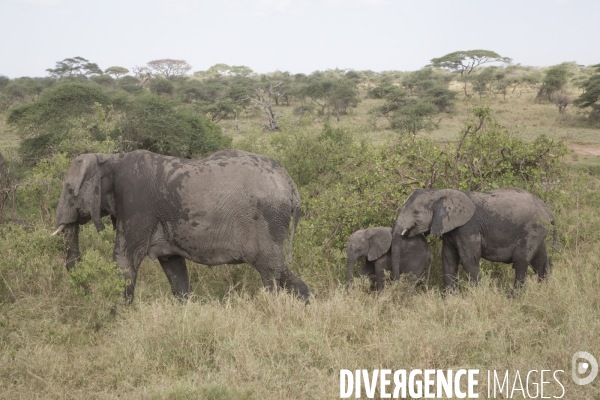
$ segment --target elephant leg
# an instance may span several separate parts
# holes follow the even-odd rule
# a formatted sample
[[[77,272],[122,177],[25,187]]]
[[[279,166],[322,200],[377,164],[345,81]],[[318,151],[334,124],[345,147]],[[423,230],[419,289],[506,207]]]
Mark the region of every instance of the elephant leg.
[[[281,273],[273,270],[269,268],[263,268],[257,267],[259,268],[255,268],[260,274],[263,285],[268,291],[272,291],[276,288],[280,286],[281,280]]]
[[[124,300],[129,303],[133,301],[135,287],[137,276],[137,271],[142,259],[140,259],[136,266],[130,260],[124,248],[124,240],[121,235],[117,231],[117,236],[113,252],[113,259],[116,263],[118,268],[122,271],[126,284],[124,292]]]
[[[550,265],[550,261],[547,255],[545,243],[542,243],[539,250],[535,255],[531,262],[532,268],[536,272],[538,276],[538,280],[541,281],[546,278],[549,273]]]
[[[520,289],[524,284],[527,272],[527,268],[529,264],[527,261],[519,259],[513,262],[513,267],[515,271],[515,276],[514,289]]]
[[[469,276],[470,282],[476,284],[480,281],[479,265],[481,257],[481,238],[479,234],[468,235],[459,237],[457,241],[457,247],[461,265],[462,265],[464,270]]]
[[[375,267],[373,262],[371,261],[365,260],[365,264],[364,265],[359,271],[359,275],[362,276],[366,276],[370,279],[371,284],[370,290],[375,290],[376,280]]]
[[[447,290],[453,291],[456,287],[456,277],[458,270],[459,259],[458,250],[454,246],[444,239],[442,249],[442,264],[444,284]]]
[[[171,256],[167,257],[160,257],[159,260],[164,272],[170,283],[173,295],[179,298],[185,298],[189,293],[191,288],[190,287],[189,278],[185,258],[178,256]]]
[[[373,289],[380,291],[384,289],[385,285],[385,269],[388,263],[386,257],[382,257],[374,261],[375,278],[375,282],[373,282]]]
[[[137,269],[127,266],[123,269],[120,265],[125,263],[117,258],[117,267],[122,270],[124,279],[127,282],[125,287],[124,294],[124,298],[127,303],[132,303],[134,296],[135,287],[137,276]]]
[[[281,286],[285,288],[295,294],[296,296],[301,298],[308,302],[310,291],[307,285],[287,268],[281,273],[281,278],[280,282]]]

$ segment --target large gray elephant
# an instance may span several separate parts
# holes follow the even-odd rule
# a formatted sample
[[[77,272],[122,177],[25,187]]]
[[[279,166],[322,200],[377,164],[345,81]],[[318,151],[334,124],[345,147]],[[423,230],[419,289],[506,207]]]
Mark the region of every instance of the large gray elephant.
[[[547,275],[551,266],[546,250],[545,239],[550,225],[556,224],[552,213],[544,202],[525,190],[510,187],[487,192],[471,192],[446,189],[440,190],[423,189],[415,191],[408,199],[401,209],[393,227],[392,255],[394,266],[398,264],[402,256],[400,250],[402,241],[405,236],[411,237],[428,232],[443,239],[442,260],[445,287],[455,289],[459,261],[474,282],[479,280],[479,263],[481,257],[494,262],[512,263],[516,273],[514,284],[516,288],[522,285],[526,276],[527,268],[530,264],[541,280]],[[398,270],[394,269],[391,274],[394,279],[398,276]]]
[[[291,262],[293,236],[298,222],[301,199],[293,180],[280,164],[266,156],[235,150],[223,150],[199,161],[164,156],[145,151],[136,151],[125,154],[84,154],[76,158],[68,171],[56,214],[57,233],[64,229],[68,236],[67,269],[72,268],[79,256],[78,226],[92,220],[98,231],[104,229],[101,216],[110,215],[116,230],[116,240],[113,255],[118,267],[130,282],[125,291],[125,298],[132,301],[138,268],[146,254],[152,259],[158,258],[176,296],[185,296],[191,291],[185,259],[207,265],[247,263],[258,271],[265,286],[270,289],[274,285],[285,287],[305,299],[310,295],[306,284],[292,273],[285,264],[285,242],[289,232],[288,262]],[[290,222],[293,215],[293,223],[290,232]]]
[[[385,283],[385,270],[392,271],[391,247],[392,239],[392,227],[373,227],[354,232],[350,237],[347,244],[347,274],[348,286],[353,282],[353,276],[354,266],[359,259],[366,258],[365,264],[359,271],[360,276],[369,276],[372,290],[383,290]],[[432,256],[430,247],[422,234],[402,240],[401,247],[402,256],[399,270],[403,273],[412,273],[414,278],[421,279],[424,274],[425,266],[431,262]]]

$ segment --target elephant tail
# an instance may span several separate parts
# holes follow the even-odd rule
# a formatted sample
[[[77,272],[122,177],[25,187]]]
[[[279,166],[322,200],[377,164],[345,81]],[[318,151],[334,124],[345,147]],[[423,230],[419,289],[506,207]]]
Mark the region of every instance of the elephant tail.
[[[293,248],[293,240],[296,228],[299,220],[300,214],[300,203],[298,202],[299,203],[295,205],[293,212],[293,220],[292,227],[290,233],[289,241],[288,246],[288,250],[287,263],[290,264],[293,262],[293,254],[292,256]]]

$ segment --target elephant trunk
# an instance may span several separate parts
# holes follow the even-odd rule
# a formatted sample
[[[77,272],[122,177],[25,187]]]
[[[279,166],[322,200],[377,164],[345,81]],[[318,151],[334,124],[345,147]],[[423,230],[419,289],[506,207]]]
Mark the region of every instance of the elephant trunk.
[[[68,271],[70,271],[75,265],[75,264],[81,260],[81,256],[79,248],[79,224],[75,223],[76,224],[70,224],[66,226],[63,231],[67,242],[67,248],[65,264]]]
[[[354,267],[357,261],[357,257],[353,255],[349,254],[347,256],[347,287],[350,287],[353,282],[353,279]]]
[[[392,235],[392,242],[391,246],[392,252],[392,277],[391,275],[392,280],[398,280],[400,272],[401,247],[403,238],[402,233],[399,229],[394,228]]]

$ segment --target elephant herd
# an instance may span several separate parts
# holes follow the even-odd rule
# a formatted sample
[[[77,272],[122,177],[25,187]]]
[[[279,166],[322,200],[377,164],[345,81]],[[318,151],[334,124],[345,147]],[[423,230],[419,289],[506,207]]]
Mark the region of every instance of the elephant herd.
[[[56,214],[56,234],[64,232],[67,242],[66,267],[70,270],[80,258],[79,245],[79,226],[91,220],[98,231],[105,229],[101,217],[110,216],[116,235],[113,257],[128,283],[124,294],[128,302],[132,300],[139,266],[146,255],[159,261],[170,283],[173,294],[184,297],[191,291],[185,259],[207,265],[247,263],[258,271],[266,288],[283,287],[308,301],[310,291],[306,284],[291,272],[286,264],[286,239],[288,243],[287,262],[291,263],[293,238],[300,215],[300,195],[291,177],[279,163],[265,156],[237,150],[223,150],[203,159],[194,160],[163,156],[145,150],[122,154],[83,154],[76,158],[68,170]],[[352,282],[354,265],[358,259],[367,257],[360,274],[371,277],[373,289],[382,290],[385,283],[385,270],[391,271],[391,279],[397,279],[401,273],[410,273],[422,279],[426,267],[432,260],[431,250],[424,236],[428,233],[443,240],[442,265],[445,286],[455,288],[459,261],[474,282],[479,279],[479,261],[481,257],[495,262],[512,263],[516,272],[515,287],[522,284],[530,264],[541,279],[548,273],[550,265],[544,241],[553,218],[551,211],[540,199],[521,189],[506,188],[484,193],[453,190],[416,190],[401,208],[393,228],[379,227],[357,231],[350,238],[347,245],[348,281]]]

